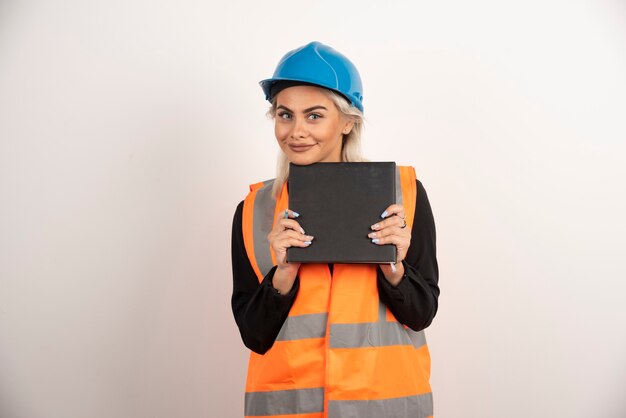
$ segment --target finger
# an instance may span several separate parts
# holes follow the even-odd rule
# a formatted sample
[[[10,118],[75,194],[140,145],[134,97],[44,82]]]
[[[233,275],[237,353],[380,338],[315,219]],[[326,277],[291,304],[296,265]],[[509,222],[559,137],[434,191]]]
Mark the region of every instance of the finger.
[[[403,205],[393,204],[388,207],[385,210],[381,215],[380,217],[384,219],[394,215],[400,216],[401,218],[405,218],[405,211]]]
[[[399,216],[390,216],[384,220],[371,225],[371,229],[375,231],[381,230],[390,227],[396,226],[400,227],[405,224],[405,219]]]
[[[288,230],[282,231],[278,237],[277,235],[277,240],[282,240],[286,238],[291,238],[296,239],[302,241],[311,241],[315,238],[314,237],[310,235],[301,234],[300,232],[292,230]]]
[[[410,233],[403,228],[396,226],[392,226],[386,228],[369,233],[368,236],[370,238],[381,238],[393,235],[396,235],[402,238],[406,237],[410,237]]]
[[[297,238],[289,237],[287,237],[282,240],[280,240],[277,244],[283,251],[291,247],[307,247],[312,244],[312,241],[306,240],[304,241]]]
[[[410,239],[407,239],[394,234],[395,235],[389,235],[384,237],[374,238],[370,241],[375,244],[380,245],[393,244],[399,249],[407,247],[410,243]]]
[[[285,209],[283,212],[282,217],[283,219],[292,218],[296,218],[300,216],[300,214],[296,212],[289,209]]]
[[[301,243],[304,242],[311,242],[314,238],[313,236],[301,234],[299,232],[291,230],[286,230],[275,236],[272,242],[272,246],[275,251],[283,251],[291,245],[289,244],[295,240]]]
[[[276,225],[280,227],[282,229],[280,230],[285,230],[290,229],[296,231],[300,231],[303,235],[305,232],[298,222],[292,219],[290,219],[280,218],[279,220],[278,218]]]

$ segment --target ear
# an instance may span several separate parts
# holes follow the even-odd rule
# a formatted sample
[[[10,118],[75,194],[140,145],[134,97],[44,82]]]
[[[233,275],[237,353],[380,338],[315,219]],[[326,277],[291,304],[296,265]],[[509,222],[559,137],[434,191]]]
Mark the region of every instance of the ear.
[[[350,133],[354,126],[354,122],[355,123],[353,119],[348,119],[350,120],[347,120],[342,131],[342,134],[346,135]]]

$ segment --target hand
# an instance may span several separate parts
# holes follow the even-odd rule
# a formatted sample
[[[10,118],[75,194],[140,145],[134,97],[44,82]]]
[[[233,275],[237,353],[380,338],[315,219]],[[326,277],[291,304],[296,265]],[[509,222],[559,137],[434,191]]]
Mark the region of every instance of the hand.
[[[381,216],[384,220],[371,226],[372,231],[368,236],[374,244],[380,245],[391,244],[396,245],[398,267],[394,273],[388,264],[380,265],[381,269],[390,283],[394,285],[398,284],[404,273],[403,265],[400,262],[404,260],[408,251],[411,239],[411,229],[406,225],[404,207],[395,204],[388,207]]]
[[[288,247],[298,247],[305,248],[310,245],[314,237],[307,235],[298,222],[293,219],[300,215],[290,210],[286,210],[287,217],[282,217],[278,219],[273,228],[267,237],[270,244],[275,254],[277,263],[277,268],[272,281],[275,288],[282,294],[288,293],[292,286],[301,263],[286,263],[286,252]]]

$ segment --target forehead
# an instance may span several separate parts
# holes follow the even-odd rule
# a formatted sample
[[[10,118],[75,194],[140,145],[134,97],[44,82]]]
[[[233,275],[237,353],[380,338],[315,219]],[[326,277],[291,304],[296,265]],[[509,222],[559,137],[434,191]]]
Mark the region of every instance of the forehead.
[[[324,93],[324,89],[319,87],[299,85],[287,88],[279,92],[276,97],[276,105],[283,105],[291,109],[306,108],[316,105],[323,105],[329,109],[335,105],[330,98]]]

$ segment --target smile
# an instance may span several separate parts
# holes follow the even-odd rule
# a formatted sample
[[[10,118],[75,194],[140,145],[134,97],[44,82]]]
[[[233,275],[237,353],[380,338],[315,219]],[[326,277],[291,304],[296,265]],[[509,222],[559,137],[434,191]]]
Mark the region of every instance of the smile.
[[[297,153],[301,152],[305,152],[309,150],[316,145],[314,144],[305,145],[303,144],[290,144],[288,145],[291,150]]]

